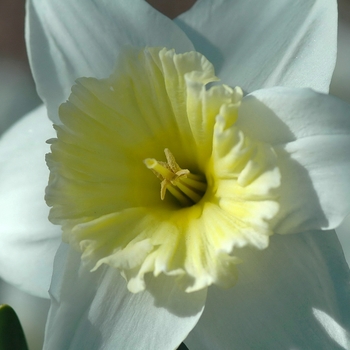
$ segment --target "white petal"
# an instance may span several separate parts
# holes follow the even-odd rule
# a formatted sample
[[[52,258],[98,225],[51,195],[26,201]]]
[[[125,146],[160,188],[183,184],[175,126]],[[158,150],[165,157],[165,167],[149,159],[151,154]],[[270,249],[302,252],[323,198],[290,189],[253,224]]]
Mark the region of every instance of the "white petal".
[[[350,265],[350,215],[347,216],[347,217],[342,223],[336,230],[338,236],[344,252],[346,260],[347,260],[349,267]]]
[[[52,272],[52,267],[54,255],[59,245],[61,233],[59,228],[52,225],[48,220],[48,209],[44,200],[44,191],[47,184],[49,173],[45,163],[45,153],[49,151],[49,146],[44,142],[54,135],[52,125],[46,115],[45,107],[39,107],[21,120],[4,135],[0,142],[0,276],[17,287],[38,296],[48,297],[48,290]]]
[[[244,251],[241,256],[245,261],[240,266],[240,276],[236,287],[226,291],[215,288],[209,288],[205,311],[200,320],[185,342],[190,350],[233,349],[247,350],[258,349],[344,349],[346,331],[349,337],[350,319],[350,293],[349,289],[350,275],[335,233],[329,232],[312,232],[286,236],[273,235],[269,248],[263,251]]]
[[[310,89],[298,89],[277,87],[275,88],[265,89],[256,91],[247,96],[243,100],[242,107],[239,112],[240,118],[237,125],[248,134],[252,137],[275,145],[293,141],[297,139],[318,135],[335,135],[342,134],[349,135],[350,131],[350,105],[336,97],[329,95],[318,93]]]
[[[218,75],[224,82],[232,86],[239,85],[245,90],[250,92],[260,88],[278,85],[294,87],[311,87],[320,91],[327,92],[335,64],[336,52],[337,18],[337,5],[335,0],[306,0],[302,1],[288,0],[266,0],[262,1],[250,0],[200,0],[191,9],[174,20],[193,42],[196,50],[202,53],[214,64]]]
[[[46,337],[44,349],[78,349],[90,350],[106,349],[173,350],[180,344],[197,322],[202,313],[206,295],[206,290],[194,293],[185,293],[174,287],[174,281],[163,278],[150,280],[151,289],[137,294],[132,294],[127,290],[125,281],[117,270],[105,265],[94,272],[90,272],[87,268],[81,265],[80,254],[65,244],[62,244],[56,256],[53,279],[51,288],[52,302],[46,332]]]
[[[350,349],[350,332],[344,328],[339,324],[331,317],[328,314],[321,310],[313,307],[313,313],[315,317],[320,323],[328,334],[341,348],[346,349]]]
[[[330,229],[338,226],[350,211],[350,158],[348,152],[350,148],[350,105],[334,97],[317,93],[308,89],[275,88],[257,91],[244,99],[240,113],[238,124],[241,129],[253,138],[273,144],[278,155],[282,174],[282,193],[280,198],[281,208],[276,221],[276,231],[280,233],[301,232],[313,229]]]
[[[277,233],[294,233],[317,228],[330,229],[337,227],[350,212],[350,159],[348,151],[350,150],[350,135],[334,135],[332,136],[317,136],[302,139],[288,144],[282,148],[276,149],[279,159],[279,164],[282,175],[282,181],[281,208],[275,220]]]
[[[77,77],[90,76],[98,78],[108,77],[112,72],[118,54],[122,46],[128,45],[139,46],[164,46],[175,49],[180,52],[193,50],[192,44],[180,29],[168,18],[161,14],[143,0],[134,0],[131,4],[129,0],[107,1],[67,0],[56,1],[52,0],[29,0],[27,4],[27,11],[26,36],[31,66],[39,94],[47,106],[50,118],[58,122],[57,110],[59,105],[67,99],[72,85]]]

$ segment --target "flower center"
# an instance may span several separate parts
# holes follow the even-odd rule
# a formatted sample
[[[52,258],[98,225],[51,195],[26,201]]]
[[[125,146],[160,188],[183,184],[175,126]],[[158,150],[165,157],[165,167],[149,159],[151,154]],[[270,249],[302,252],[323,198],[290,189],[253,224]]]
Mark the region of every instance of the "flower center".
[[[198,202],[203,196],[207,188],[207,184],[204,176],[193,174],[187,169],[181,169],[170,150],[166,148],[164,151],[167,162],[157,161],[156,159],[150,158],[145,159],[144,162],[147,168],[152,170],[155,175],[161,180],[161,186],[160,195],[162,200],[164,200],[167,189],[185,208]]]

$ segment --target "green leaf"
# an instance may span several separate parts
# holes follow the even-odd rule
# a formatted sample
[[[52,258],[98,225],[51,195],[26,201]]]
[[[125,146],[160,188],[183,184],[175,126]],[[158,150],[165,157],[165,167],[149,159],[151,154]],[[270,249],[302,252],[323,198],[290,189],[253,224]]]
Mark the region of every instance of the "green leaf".
[[[6,305],[0,305],[0,350],[28,350],[26,340],[19,320],[14,310],[10,306]]]

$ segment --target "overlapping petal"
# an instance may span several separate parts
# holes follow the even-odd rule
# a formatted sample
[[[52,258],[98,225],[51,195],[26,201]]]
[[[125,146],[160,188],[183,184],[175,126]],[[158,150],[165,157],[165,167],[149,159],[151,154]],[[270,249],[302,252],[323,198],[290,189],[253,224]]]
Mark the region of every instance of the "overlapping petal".
[[[48,290],[52,273],[54,255],[61,241],[60,229],[49,223],[47,219],[48,209],[44,201],[44,189],[46,185],[49,173],[43,161],[45,154],[50,148],[45,142],[46,138],[54,133],[51,122],[47,119],[46,108],[42,106],[30,113],[8,131],[0,141],[0,233],[1,237],[0,252],[0,271],[1,277],[20,288],[30,293],[44,297],[48,297]]]
[[[272,236],[269,248],[263,251],[242,250],[240,257],[247,262],[239,266],[239,281],[234,288],[224,291],[214,287],[209,289],[205,310],[197,325],[184,342],[192,350],[233,349],[247,350],[254,349],[334,349],[341,350],[348,349],[350,336],[348,332],[350,325],[349,309],[350,305],[350,274],[335,232],[327,231],[318,231],[285,236]]]
[[[335,64],[336,52],[337,18],[337,3],[333,0],[310,0],[297,2],[292,0],[267,0],[263,1],[249,0],[234,1],[230,0],[198,0],[196,4],[188,11],[179,16],[175,21],[191,40],[196,50],[205,55],[215,65],[217,75],[226,83],[231,86],[240,86],[248,92],[263,88],[275,86],[302,87],[310,87],[327,93]]]
[[[27,4],[27,12],[26,35],[29,57],[38,92],[48,108],[49,116],[57,123],[59,122],[57,113],[59,105],[68,98],[71,87],[76,79],[80,77],[89,77],[104,78],[110,75],[114,67],[117,56],[123,46],[161,46],[175,48],[179,53],[192,50],[193,46],[186,36],[172,21],[161,14],[143,0],[96,1],[76,0],[55,1],[39,0],[29,0]]]
[[[350,182],[350,159],[346,150],[350,149],[350,105],[334,97],[317,93],[311,90],[304,89],[274,88],[254,92],[243,100],[237,124],[246,134],[253,138],[273,144],[279,160],[279,164],[282,174],[282,181],[280,202],[281,206],[280,211],[275,221],[275,231],[279,233],[293,233],[316,229],[331,229],[339,225],[350,210]]]
[[[336,51],[336,2],[332,0],[310,0],[296,4],[291,0],[260,2],[223,0],[219,1],[201,0],[174,22],[159,13],[142,0],[110,2],[106,1],[56,1],[30,0],[27,5],[27,39],[30,61],[40,96],[48,106],[49,116],[58,123],[57,108],[68,96],[75,79],[82,76],[107,77],[111,72],[120,49],[123,45],[144,46],[164,46],[181,52],[193,50],[192,42],[198,51],[204,54],[216,67],[218,76],[231,86],[239,85],[248,91],[275,85],[299,87],[312,87],[321,91],[328,91],[328,87],[335,63]]]
[[[80,255],[67,245],[62,244],[55,259],[55,265],[52,285],[50,291],[52,298],[52,304],[48,320],[44,349],[96,350],[101,349],[176,349],[197,322],[202,313],[206,295],[206,290],[194,293],[186,293],[178,289],[171,278],[163,278],[153,279],[148,285],[148,289],[142,293],[132,294],[127,290],[125,281],[115,269],[105,266],[97,271],[90,273],[89,268],[82,266]]]

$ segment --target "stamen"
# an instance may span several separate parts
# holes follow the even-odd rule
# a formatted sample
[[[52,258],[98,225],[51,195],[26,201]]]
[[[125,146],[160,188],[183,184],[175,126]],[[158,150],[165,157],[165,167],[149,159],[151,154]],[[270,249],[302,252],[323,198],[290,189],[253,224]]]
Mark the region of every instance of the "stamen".
[[[194,180],[188,177],[184,177],[180,178],[180,181],[187,185],[192,187],[194,189],[198,190],[202,192],[205,192],[207,187],[206,183],[202,181]]]
[[[175,174],[170,170],[164,166],[160,164],[157,160],[148,158],[149,159],[145,159],[144,162],[147,167],[147,168],[151,169],[155,172],[162,176],[165,179],[169,181],[175,178],[176,178],[176,174]]]
[[[202,182],[205,182],[205,178],[204,176],[195,174],[189,173],[187,177],[192,179],[195,180]]]
[[[184,206],[189,206],[198,202],[203,196],[207,188],[207,186],[204,176],[193,174],[192,175],[188,169],[181,169],[169,149],[164,150],[167,162],[163,162],[150,158],[144,160],[146,167],[153,171],[156,176],[161,180],[161,189],[160,194],[162,201],[165,197],[166,191],[167,190]]]
[[[176,186],[186,195],[196,203],[202,198],[202,196],[196,193],[188,187],[183,184],[180,181],[176,183]]]
[[[172,195],[185,207],[187,207],[193,205],[193,202],[186,197],[181,191],[172,185],[171,185],[167,187],[167,188]],[[164,199],[163,197],[162,199]]]
[[[170,150],[166,148],[164,151],[167,161],[168,164],[171,170],[176,173],[177,172],[181,170],[182,170],[178,165],[176,162],[175,158],[171,152],[170,151]]]

